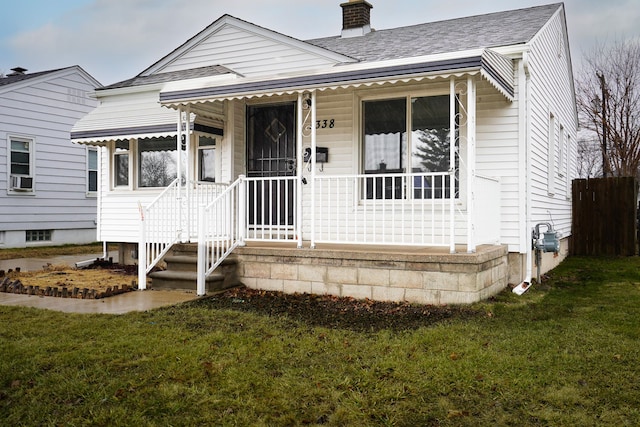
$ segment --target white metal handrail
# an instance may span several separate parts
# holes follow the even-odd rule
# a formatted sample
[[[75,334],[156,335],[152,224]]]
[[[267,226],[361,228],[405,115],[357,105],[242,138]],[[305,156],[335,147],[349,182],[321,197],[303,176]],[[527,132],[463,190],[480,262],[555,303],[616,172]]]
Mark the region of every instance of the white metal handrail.
[[[198,253],[197,276],[197,294],[203,296],[206,292],[206,277],[212,273],[236,247],[244,243],[245,219],[246,182],[243,175],[230,185],[209,204],[199,208],[198,229]]]
[[[313,227],[317,242],[332,243],[415,245],[450,246],[454,237],[450,223],[456,219],[452,217],[450,207],[451,197],[457,198],[457,183],[452,193],[452,184],[457,182],[449,172],[440,173],[382,174],[368,174],[329,176],[316,174],[316,190],[315,194],[317,210]]]
[[[147,207],[140,206],[141,216],[141,234],[139,243],[138,256],[139,265],[138,269],[139,289],[146,289],[146,275],[166,253],[174,243],[180,240],[180,229],[181,219],[179,213],[180,209],[179,190],[179,180],[177,179],[167,186]]]

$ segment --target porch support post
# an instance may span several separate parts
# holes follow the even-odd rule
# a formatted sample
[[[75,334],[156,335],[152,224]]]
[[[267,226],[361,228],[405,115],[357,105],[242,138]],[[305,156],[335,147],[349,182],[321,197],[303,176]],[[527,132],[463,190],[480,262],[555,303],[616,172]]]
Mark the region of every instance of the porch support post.
[[[146,248],[146,235],[145,226],[144,209],[141,204],[139,204],[140,216],[140,240],[138,246],[138,290],[146,290],[146,263],[147,259]]]
[[[476,221],[475,196],[476,182],[475,176],[476,170],[476,90],[475,81],[473,76],[468,76],[467,79],[467,140],[467,253],[476,253],[475,223]]]
[[[450,82],[450,126],[449,136],[450,150],[449,155],[450,159],[449,174],[450,195],[449,202],[449,212],[450,242],[450,252],[451,254],[455,253],[455,200],[456,196],[455,192],[456,188],[456,181],[455,183],[456,171],[455,157],[456,155],[456,120],[455,77],[451,77]]]
[[[248,205],[247,200],[247,193],[246,188],[247,184],[246,177],[244,174],[239,175],[240,183],[238,190],[238,216],[237,220],[238,234],[238,246],[246,246],[247,215],[246,210]]]
[[[183,242],[189,242],[191,237],[191,228],[192,226],[191,221],[192,217],[191,196],[190,192],[191,183],[190,179],[191,173],[190,163],[191,128],[190,111],[187,106],[185,118],[185,153],[186,157],[185,168],[185,192],[184,196],[186,203],[186,227],[183,227],[183,233],[182,238]],[[182,211],[185,204],[181,201],[181,207],[180,211]],[[181,179],[178,183],[181,184]]]
[[[298,249],[303,247],[302,239],[302,176],[304,167],[303,158],[303,120],[303,93],[299,92],[297,100],[297,120],[296,143],[296,210],[295,221],[297,244]]]
[[[182,149],[182,142],[183,134],[182,130],[183,122],[183,112],[181,108],[178,108],[177,133],[177,138],[176,145],[178,157],[177,162],[177,177],[180,179],[182,175],[182,160],[183,156]],[[182,228],[182,210],[180,206],[182,198],[182,189],[181,182],[179,179],[177,187],[177,204],[179,207],[177,214],[178,216],[178,223]],[[182,229],[177,230],[180,234],[180,239],[184,241],[182,234]]]
[[[311,242],[310,247],[315,249],[316,245],[315,238],[316,216],[316,158],[317,136],[316,126],[317,116],[317,109],[316,102],[317,98],[315,89],[311,93],[311,103],[312,101],[311,110]]]
[[[205,238],[206,234],[206,228],[204,223],[205,207],[201,205],[198,209],[198,234],[197,267],[197,279],[196,284],[198,297],[206,294],[206,271],[208,266],[207,259],[208,255],[207,250],[207,243]]]

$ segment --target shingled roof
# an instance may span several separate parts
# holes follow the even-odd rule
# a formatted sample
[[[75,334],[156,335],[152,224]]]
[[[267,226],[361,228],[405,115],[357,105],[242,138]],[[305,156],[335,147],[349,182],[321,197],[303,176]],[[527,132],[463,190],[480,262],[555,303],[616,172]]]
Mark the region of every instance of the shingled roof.
[[[475,49],[523,44],[529,42],[533,37],[562,5],[561,3],[547,5],[428,23],[392,29],[374,31],[362,36],[342,39],[340,36],[308,40],[308,43],[366,62],[404,58]]]
[[[476,49],[523,44],[530,41],[533,37],[562,5],[561,3],[547,5],[415,25],[371,32],[363,36],[347,38],[338,36],[308,40],[304,42],[354,59],[360,62],[373,62]],[[147,76],[140,75],[105,87],[103,89],[121,88],[187,79],[233,73],[233,71],[221,64],[196,69],[154,74]]]
[[[62,70],[66,68],[50,70],[45,71],[30,73],[26,73],[22,74],[18,73],[14,74],[9,74],[4,77],[0,77],[0,86],[4,86],[22,81],[31,79]],[[67,67],[68,68],[72,67]]]

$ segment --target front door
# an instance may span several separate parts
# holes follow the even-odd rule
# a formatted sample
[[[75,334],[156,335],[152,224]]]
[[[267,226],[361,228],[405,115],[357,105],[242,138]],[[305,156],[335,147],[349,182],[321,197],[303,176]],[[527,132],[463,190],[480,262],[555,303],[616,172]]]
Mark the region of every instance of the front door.
[[[248,195],[249,199],[248,212],[249,227],[255,231],[257,238],[268,229],[269,238],[291,238],[294,224],[295,200],[295,181],[292,177],[296,177],[295,103],[252,106],[247,107],[247,176],[256,180],[249,179]]]

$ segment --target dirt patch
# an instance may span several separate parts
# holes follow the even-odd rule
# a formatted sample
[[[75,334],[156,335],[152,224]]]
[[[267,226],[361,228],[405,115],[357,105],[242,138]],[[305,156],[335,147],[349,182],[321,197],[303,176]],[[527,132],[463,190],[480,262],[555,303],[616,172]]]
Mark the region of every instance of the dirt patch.
[[[192,303],[216,309],[227,309],[264,314],[277,317],[284,317],[316,326],[373,332],[385,329],[397,331],[429,326],[453,319],[468,319],[488,314],[468,306],[437,306],[355,299],[325,295],[299,294],[286,294],[281,292],[263,291],[240,287]]]
[[[86,299],[103,298],[132,290],[135,286],[135,278],[136,270],[115,264],[100,264],[90,268],[82,269],[73,268],[66,265],[49,265],[41,270],[25,272],[8,270],[0,280],[0,291],[44,296],[82,298]]]

